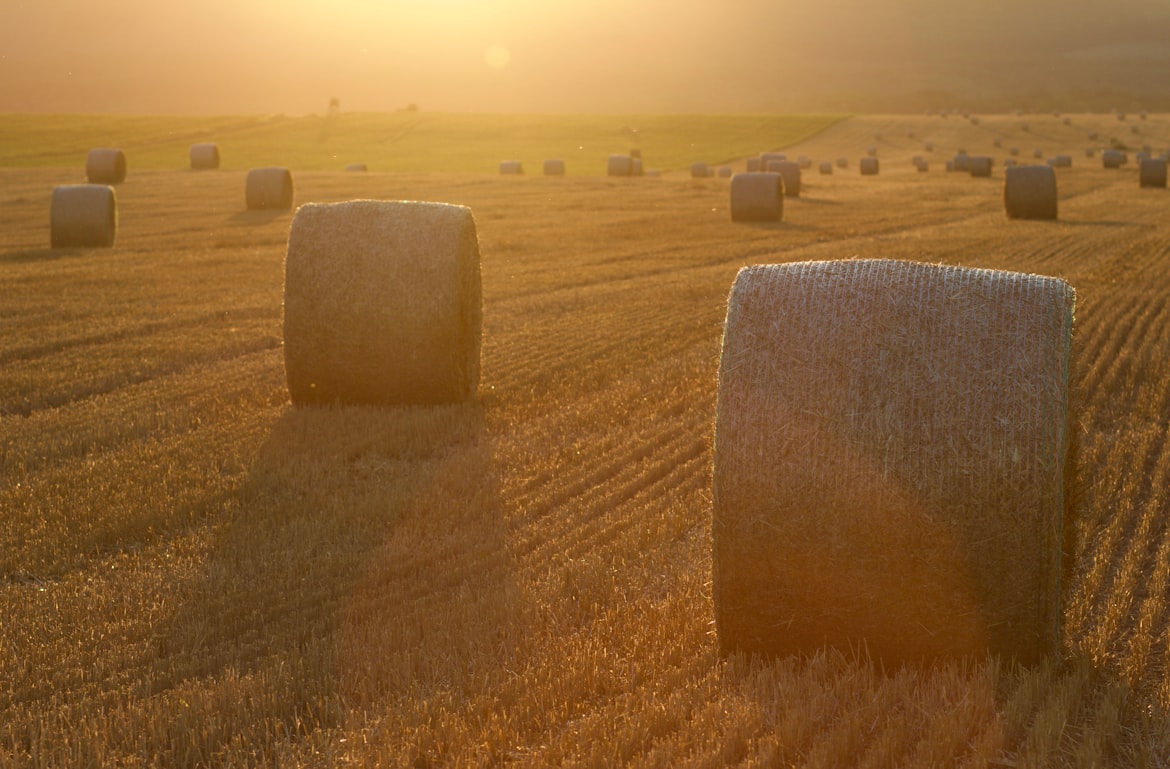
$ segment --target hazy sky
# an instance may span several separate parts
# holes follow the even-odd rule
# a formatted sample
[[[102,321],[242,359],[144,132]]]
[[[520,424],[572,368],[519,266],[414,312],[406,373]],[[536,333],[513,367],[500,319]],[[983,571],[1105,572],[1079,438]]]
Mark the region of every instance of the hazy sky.
[[[963,94],[966,83],[1045,84],[1047,78],[1083,77],[1124,60],[1160,62],[1163,80],[1170,62],[1170,0],[201,0],[0,0],[0,111],[76,111],[225,113],[320,112],[336,96],[346,110],[389,110],[414,102],[424,109],[472,111],[756,111],[857,101],[859,110],[878,92]]]

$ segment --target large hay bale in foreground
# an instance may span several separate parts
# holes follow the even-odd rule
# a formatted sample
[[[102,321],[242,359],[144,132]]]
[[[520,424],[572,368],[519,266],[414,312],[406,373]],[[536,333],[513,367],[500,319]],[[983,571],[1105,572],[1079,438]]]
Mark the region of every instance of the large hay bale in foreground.
[[[1145,188],[1165,188],[1167,185],[1167,162],[1160,158],[1148,158],[1141,162],[1139,168],[1139,179],[1140,187]]]
[[[285,167],[264,167],[250,170],[246,177],[246,208],[255,210],[274,209],[285,210],[293,208],[294,188],[291,172]]]
[[[783,210],[784,186],[780,173],[764,172],[738,173],[732,176],[730,184],[730,207],[732,222],[777,222],[782,220]]]
[[[863,157],[859,163],[860,175],[878,175],[880,166],[878,158],[874,157]]]
[[[220,166],[220,152],[217,144],[213,143],[198,143],[191,145],[189,151],[189,161],[190,169],[195,170],[217,170]]]
[[[50,212],[50,248],[89,247],[110,247],[114,244],[117,227],[117,215],[116,196],[113,188],[106,185],[85,184],[57,186],[52,190]]]
[[[877,260],[760,265],[741,270],[730,293],[719,374],[713,472],[713,597],[720,651],[772,654],[811,652],[827,646],[902,662],[991,653],[1030,663],[1058,650],[1069,356],[1074,291],[1062,280],[988,270]]]
[[[633,163],[633,159],[630,155],[613,154],[608,157],[607,162],[607,176],[614,176],[627,177],[632,175]]]
[[[125,180],[127,172],[127,165],[125,155],[122,150],[113,148],[94,148],[87,153],[86,172],[87,181],[91,184],[104,185],[121,183]]]
[[[1055,171],[1050,165],[1026,165],[1005,168],[1004,201],[1006,215],[1010,218],[1052,220],[1057,218],[1058,210],[1057,185]]]
[[[294,404],[338,402],[358,404],[431,403],[459,402],[474,396],[479,380],[482,315],[480,265],[476,227],[470,208],[445,204],[396,201],[359,200],[342,203],[301,205],[290,228],[284,286],[284,352],[289,391]]]

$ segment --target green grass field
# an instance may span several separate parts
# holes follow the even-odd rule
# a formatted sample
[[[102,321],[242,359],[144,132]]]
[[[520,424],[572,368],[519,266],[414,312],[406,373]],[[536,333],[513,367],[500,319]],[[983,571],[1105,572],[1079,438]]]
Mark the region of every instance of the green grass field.
[[[563,158],[571,175],[604,175],[607,155],[641,148],[647,168],[678,169],[697,161],[716,163],[771,149],[780,149],[811,137],[842,118],[834,115],[790,116],[728,116],[482,115],[402,112],[344,114],[336,116],[168,117],[101,115],[42,115],[0,114],[0,167],[83,167],[89,148],[115,146],[127,152],[129,171],[186,169],[190,144],[209,141],[219,143],[223,169],[238,170],[278,164],[301,170],[341,170],[347,164],[365,162],[371,171],[496,173],[501,159],[521,159],[528,174],[539,173],[544,159]]]

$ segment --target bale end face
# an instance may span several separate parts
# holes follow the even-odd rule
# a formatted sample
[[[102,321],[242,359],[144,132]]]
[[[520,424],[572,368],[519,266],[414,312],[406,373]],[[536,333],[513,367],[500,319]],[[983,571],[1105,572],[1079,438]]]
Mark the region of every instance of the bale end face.
[[[293,208],[294,186],[291,173],[287,168],[277,167],[251,169],[247,174],[245,187],[246,207],[251,210],[265,210],[269,209],[286,210]]]
[[[110,186],[85,184],[58,186],[52,191],[50,213],[50,248],[93,247],[110,247],[114,244],[117,228],[117,211],[115,190]]]
[[[1050,165],[1030,165],[1005,167],[1004,196],[1005,213],[1010,219],[1056,220],[1058,211],[1057,186],[1055,171]]]
[[[189,152],[189,161],[191,170],[217,170],[220,166],[220,152],[217,144],[211,143],[198,143],[191,146]]]
[[[878,659],[901,662],[993,653],[1029,663],[1058,650],[1069,352],[1074,293],[1062,280],[1010,273],[898,262],[862,260],[755,266],[740,271],[729,300],[719,373],[713,473],[713,596],[720,650],[780,654],[865,647]],[[964,435],[959,448],[947,436]]]
[[[730,207],[732,222],[778,222],[782,220],[783,212],[784,184],[780,174],[771,172],[756,172],[754,173],[739,173],[732,176],[730,184]]]
[[[294,405],[337,402],[352,404],[420,404],[460,402],[474,397],[479,382],[482,315],[479,249],[474,220],[469,208],[438,203],[360,200],[334,204],[309,204],[299,208],[291,228],[285,267],[284,306],[284,350],[288,387]]]
[[[865,157],[860,160],[859,165],[861,175],[879,175],[879,160],[875,157]]]
[[[607,163],[607,176],[627,177],[633,175],[634,160],[632,156],[616,154],[608,156]]]
[[[1159,158],[1150,158],[1141,161],[1139,168],[1139,182],[1141,188],[1167,188],[1167,162]]]

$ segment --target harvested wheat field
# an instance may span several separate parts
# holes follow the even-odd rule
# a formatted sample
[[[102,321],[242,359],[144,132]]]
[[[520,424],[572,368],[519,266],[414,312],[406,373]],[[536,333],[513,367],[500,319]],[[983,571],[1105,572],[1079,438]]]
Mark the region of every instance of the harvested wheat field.
[[[661,178],[606,178],[604,159],[624,137],[573,163],[570,177],[500,177],[494,164],[510,149],[487,146],[475,169],[354,173],[306,168],[288,153],[267,160],[233,149],[231,136],[176,135],[174,160],[140,161],[131,136],[121,143],[135,172],[118,187],[118,241],[112,249],[50,249],[49,200],[54,186],[80,182],[81,160],[0,169],[0,570],[0,766],[452,766],[1167,767],[1170,763],[1170,230],[1166,191],[1139,188],[1135,163],[1114,171],[1082,156],[1128,128],[1110,115],[1030,116],[982,115],[977,125],[957,117],[853,117],[769,146],[702,157],[744,171],[748,154],[777,149],[815,161],[849,158],[844,172],[808,176],[778,223],[732,223],[727,179],[691,179],[688,153],[640,147]],[[712,607],[712,449],[721,336],[731,284],[744,265],[849,258],[909,260],[1041,274],[1065,279],[1077,292],[1070,375],[1072,464],[1059,655],[1026,667],[980,658],[884,669],[857,649],[772,658],[720,657]],[[295,172],[298,203],[367,199],[436,201],[470,207],[478,234],[482,280],[482,359],[477,399],[449,406],[291,407],[281,351],[284,260],[293,210],[247,211],[241,192],[250,163],[280,162]],[[1073,167],[1058,169],[1059,221],[1006,218],[1001,144],[1074,155]],[[229,165],[212,175],[185,169],[187,146],[214,138]],[[997,159],[990,180],[940,170],[959,149]],[[1170,145],[1170,117],[1151,114],[1141,129],[1157,153]],[[880,177],[855,170],[876,135]],[[933,170],[920,174],[910,161],[930,141]],[[531,164],[560,150],[541,145]]]

